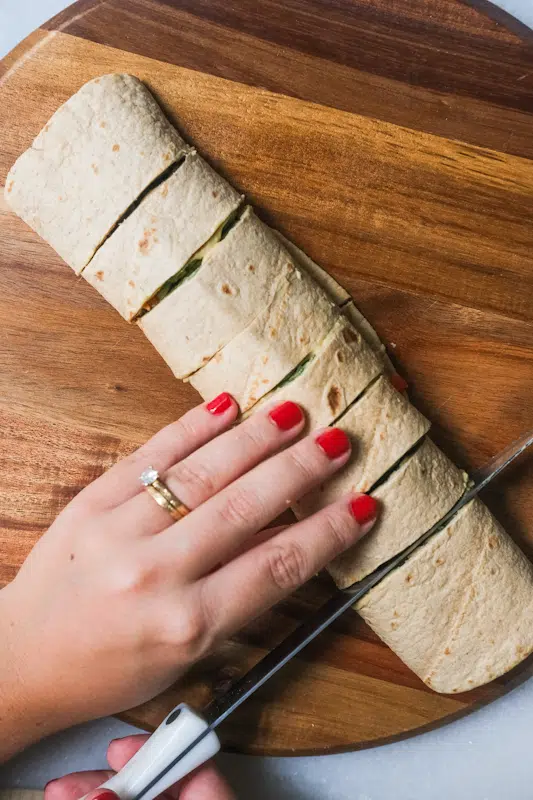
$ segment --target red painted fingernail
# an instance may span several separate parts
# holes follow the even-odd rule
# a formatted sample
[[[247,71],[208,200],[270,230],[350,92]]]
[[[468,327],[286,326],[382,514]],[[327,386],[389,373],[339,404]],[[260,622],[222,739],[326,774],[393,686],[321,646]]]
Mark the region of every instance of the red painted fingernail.
[[[298,425],[303,419],[303,413],[300,407],[295,403],[291,401],[285,401],[269,412],[269,417],[279,429],[286,431]]]
[[[390,380],[394,388],[401,392],[407,390],[408,386],[408,382],[402,376],[397,373],[393,373],[390,378]]]
[[[206,407],[209,412],[214,415],[220,415],[229,409],[232,405],[232,399],[231,395],[226,392],[223,392],[208,403]]]
[[[363,494],[356,497],[350,501],[350,509],[353,516],[360,525],[363,525],[375,519],[378,513],[378,503],[376,499],[369,495]]]
[[[92,800],[117,800],[118,796],[115,792],[110,790],[106,789],[99,792],[96,789],[96,793],[92,796]]]
[[[331,461],[347,453],[350,448],[350,442],[345,432],[338,428],[331,428],[322,433],[316,438],[316,442]]]

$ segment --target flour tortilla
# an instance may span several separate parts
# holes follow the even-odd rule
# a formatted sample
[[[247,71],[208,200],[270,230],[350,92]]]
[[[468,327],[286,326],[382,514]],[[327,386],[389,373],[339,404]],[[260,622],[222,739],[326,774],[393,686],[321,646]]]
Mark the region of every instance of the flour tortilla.
[[[161,287],[168,279],[177,274],[238,207],[243,198],[193,150],[170,177],[147,195],[140,204],[106,241],[83,272],[83,277],[105,297],[125,319],[131,320],[139,313],[143,306]]]
[[[143,331],[162,356],[177,377],[184,378],[197,370],[205,364],[230,341],[247,327],[259,313],[269,306],[279,283],[294,267],[290,256],[269,228],[256,217],[251,208],[247,208],[241,218],[222,241],[208,253],[198,271],[169,295],[156,307],[140,319],[139,324]]]
[[[306,274],[294,268],[280,283],[270,305],[259,313],[251,324],[214,356],[212,360],[190,378],[190,382],[204,398],[214,396],[223,391],[230,392],[244,413],[291,372],[307,355],[316,349],[329,333],[340,313],[314,281]]]
[[[329,425],[361,394],[368,385],[382,371],[382,365],[357,331],[351,325],[348,320],[341,315],[331,331],[300,374],[288,383],[272,391],[253,407],[251,414],[271,403],[279,403],[290,400],[301,405],[306,413],[308,430]]]
[[[303,518],[349,493],[358,492],[368,492],[377,481],[403,457],[429,430],[430,422],[411,405],[407,399],[394,388],[386,377],[380,376],[336,423],[352,439],[353,451],[352,456],[346,467],[332,479],[301,499],[293,507],[297,517]]]
[[[139,80],[130,75],[110,74],[90,81],[58,109],[37,137],[31,147],[19,157],[6,179],[5,197],[12,209],[60,254],[62,258],[79,274],[115,224],[147,186],[187,151],[188,147],[166,118],[150,93]]]
[[[362,579],[419,538],[444,516],[464,494],[468,478],[426,437],[419,448],[404,460],[385,482],[371,493],[379,501],[380,513],[378,520],[372,531],[355,546],[338,557],[327,567],[339,588],[345,588]]]
[[[383,362],[387,374],[395,374],[396,370],[387,354],[385,346],[374,329],[355,304],[348,291],[332,276],[315,262],[304,252],[278,231],[274,231],[293,258],[296,264],[313,277],[318,284],[324,291],[338,306],[342,306],[343,313],[347,316],[354,328],[360,333],[367,343]]]
[[[482,503],[478,498],[462,509],[444,529],[414,553],[412,557],[367,594],[356,609],[373,629],[429,687],[440,693],[455,693],[469,690],[495,679],[515,666],[533,651],[533,567]]]

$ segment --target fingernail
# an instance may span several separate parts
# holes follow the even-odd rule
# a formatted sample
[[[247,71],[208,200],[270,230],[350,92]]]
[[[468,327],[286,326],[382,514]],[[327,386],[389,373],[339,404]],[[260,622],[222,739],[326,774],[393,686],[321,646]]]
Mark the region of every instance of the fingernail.
[[[395,389],[400,392],[407,390],[408,386],[408,382],[401,375],[397,373],[393,373],[390,378],[391,383]]]
[[[362,494],[350,500],[350,509],[353,516],[359,525],[364,525],[372,521],[377,517],[379,504],[375,498],[366,494]]]
[[[350,442],[345,432],[338,428],[331,428],[320,434],[316,439],[316,442],[330,460],[334,460],[347,453],[350,449]]]
[[[303,419],[303,413],[300,407],[295,403],[291,401],[286,401],[279,405],[271,411],[270,411],[268,416],[280,430],[286,431],[301,423]]]
[[[214,415],[220,415],[229,409],[232,405],[232,399],[231,395],[226,392],[223,392],[208,403],[206,407],[209,412]]]
[[[118,796],[116,793],[108,789],[105,789],[99,792],[97,789],[94,795],[92,795],[92,800],[117,800]]]

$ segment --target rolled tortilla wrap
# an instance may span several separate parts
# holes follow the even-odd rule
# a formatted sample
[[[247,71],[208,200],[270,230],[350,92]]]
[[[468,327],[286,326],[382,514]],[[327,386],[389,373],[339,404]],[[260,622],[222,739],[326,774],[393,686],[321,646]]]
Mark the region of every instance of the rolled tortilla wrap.
[[[444,516],[464,494],[468,479],[467,475],[455,466],[430,439],[425,438],[419,448],[405,459],[389,477],[371,493],[379,501],[380,515],[372,531],[355,546],[338,557],[328,565],[328,570],[340,588],[345,588],[362,579],[419,538]]]
[[[171,278],[178,274],[194,255],[238,207],[241,201],[241,196],[194,151],[186,156],[184,161],[170,177],[146,196],[140,204],[105,242],[85,269],[83,275],[116,309],[125,319],[130,320],[140,312],[144,304]]]
[[[149,184],[188,151],[188,147],[163,114],[155,99],[138,79],[130,75],[108,74],[90,81],[57,110],[36,138],[32,146],[19,157],[7,176],[5,194],[7,202],[15,212],[58,252],[61,257],[79,274],[113,227]]]
[[[205,399],[224,391],[230,392],[244,413],[284,378],[325,339],[338,318],[340,313],[314,281],[307,275],[294,267],[280,283],[271,303],[258,314],[251,324],[216,354],[212,360],[190,378],[190,382]]]
[[[302,518],[335,501],[345,494],[356,492],[368,492],[380,478],[400,460],[429,430],[430,424],[426,418],[411,405],[407,399],[394,388],[386,377],[381,376],[367,390],[335,423],[351,437],[353,449],[352,456],[346,467],[329,481],[304,497],[293,506],[296,515]]]
[[[184,378],[199,369],[252,322],[257,315],[270,305],[279,282],[287,277],[289,271],[293,269],[292,259],[272,231],[257,218],[251,208],[247,208],[241,218],[229,232],[227,236],[206,255],[197,271],[151,311],[139,320],[140,327],[165,360],[177,377]]]
[[[533,651],[533,567],[479,499],[475,499],[460,511],[447,526],[416,551],[407,562],[392,573],[366,595],[357,606],[357,610],[373,629],[428,686],[440,693],[455,693],[469,690],[495,679],[515,666]]]
[[[268,394],[252,408],[250,414],[262,408],[268,403],[279,403],[290,400],[301,405],[306,412],[308,429],[330,425],[364,390],[368,385],[382,371],[382,364],[361,336],[353,327],[345,317],[341,315],[326,338],[314,352],[307,363],[303,364],[300,372]]]

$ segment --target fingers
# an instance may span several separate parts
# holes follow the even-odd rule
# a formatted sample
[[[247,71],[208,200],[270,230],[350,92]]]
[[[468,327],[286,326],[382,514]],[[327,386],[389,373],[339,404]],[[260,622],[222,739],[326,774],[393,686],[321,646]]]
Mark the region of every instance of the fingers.
[[[166,791],[164,796],[177,800],[218,800],[234,800],[234,795],[227,784],[218,772],[212,763],[207,763],[180,782]],[[117,772],[136,753],[149,737],[148,735],[134,735],[112,741],[108,747],[107,756],[110,766]]]
[[[111,777],[112,772],[100,770],[101,771],[79,772],[70,774],[49,782],[46,786],[44,792],[44,800],[77,800],[90,792],[94,790]],[[102,800],[109,800],[109,798],[102,798]]]
[[[174,559],[181,564],[182,571],[192,580],[205,576],[217,565],[226,561],[242,544],[290,506],[292,502],[326,479],[346,463],[350,454],[350,442],[345,433],[333,427],[322,433],[309,436],[282,452],[260,464],[201,505],[184,519],[169,528],[159,536],[164,559]]]
[[[255,547],[204,579],[202,590],[203,606],[215,639],[229,635],[278,602],[308,580],[339,554],[353,545],[370,530],[375,521],[378,511],[378,505],[374,498],[366,495],[358,495],[343,500],[324,509],[303,521],[291,526],[276,536]]]
[[[177,421],[161,430],[145,444],[129,456],[119,462],[86,488],[78,497],[82,502],[90,504],[93,510],[100,511],[113,508],[125,502],[139,493],[142,489],[139,482],[140,473],[148,466],[152,466],[162,473],[178,461],[184,458],[231,426],[238,415],[238,406],[228,394],[224,393],[209,403],[202,404],[189,411]]]
[[[213,439],[167,470],[163,477],[166,484],[177,497],[189,508],[194,509],[259,463],[293,441],[303,429],[305,421],[301,408],[293,402],[285,402],[273,408],[256,414],[232,429]],[[134,524],[136,532],[143,534],[154,534],[168,527],[172,522],[167,511],[157,505],[147,492],[140,491],[138,495],[116,510],[117,523],[129,530]]]

